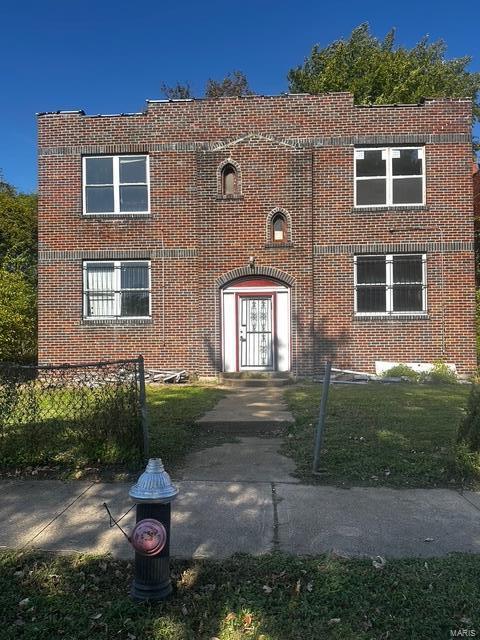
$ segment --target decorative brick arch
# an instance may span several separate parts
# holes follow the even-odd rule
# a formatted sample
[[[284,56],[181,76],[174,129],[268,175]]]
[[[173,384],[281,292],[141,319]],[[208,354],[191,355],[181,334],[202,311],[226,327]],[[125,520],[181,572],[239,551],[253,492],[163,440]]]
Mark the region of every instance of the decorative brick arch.
[[[275,279],[288,286],[293,287],[295,283],[295,278],[288,274],[276,268],[268,266],[256,266],[252,269],[250,266],[240,267],[225,273],[216,280],[216,285],[218,288],[222,288],[233,281],[242,277],[251,276],[262,276]]]
[[[217,193],[222,196],[222,173],[225,166],[230,165],[235,168],[236,174],[237,184],[237,188],[235,196],[242,196],[242,175],[241,171],[240,166],[233,158],[229,157],[221,162],[217,168]],[[231,196],[225,196],[228,197],[233,197]]]
[[[285,242],[285,244],[293,242],[292,233],[292,222],[291,217],[288,211],[281,207],[276,207],[267,215],[266,222],[265,230],[266,236],[266,244],[271,244],[272,242],[271,224],[274,217],[277,213],[281,214],[285,217],[287,229],[287,236]]]

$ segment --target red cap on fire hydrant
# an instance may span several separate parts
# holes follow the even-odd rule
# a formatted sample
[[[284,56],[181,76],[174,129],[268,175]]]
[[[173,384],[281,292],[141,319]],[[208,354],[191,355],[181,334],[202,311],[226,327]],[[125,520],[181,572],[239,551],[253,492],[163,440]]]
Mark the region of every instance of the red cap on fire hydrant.
[[[131,543],[135,550],[142,555],[151,556],[161,552],[166,543],[167,537],[167,533],[165,528],[162,523],[155,519],[144,519],[139,522],[135,526],[131,536]]]

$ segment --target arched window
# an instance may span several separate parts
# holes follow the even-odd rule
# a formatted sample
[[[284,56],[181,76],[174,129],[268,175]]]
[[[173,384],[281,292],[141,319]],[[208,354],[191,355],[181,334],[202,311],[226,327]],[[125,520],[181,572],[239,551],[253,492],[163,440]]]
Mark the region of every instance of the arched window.
[[[287,241],[287,222],[285,217],[283,213],[277,212],[273,217],[271,221],[271,241],[275,243],[283,243]]]
[[[231,195],[235,195],[238,191],[238,180],[236,168],[232,164],[228,163],[222,168],[221,179],[222,177],[222,195],[228,196]]]

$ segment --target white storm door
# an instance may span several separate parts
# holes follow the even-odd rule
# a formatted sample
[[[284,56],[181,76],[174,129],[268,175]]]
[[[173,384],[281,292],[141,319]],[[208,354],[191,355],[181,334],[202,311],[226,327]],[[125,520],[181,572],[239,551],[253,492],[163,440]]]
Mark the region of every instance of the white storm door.
[[[239,296],[238,323],[238,331],[239,367],[243,370],[272,370],[274,366],[273,310],[273,295]]]

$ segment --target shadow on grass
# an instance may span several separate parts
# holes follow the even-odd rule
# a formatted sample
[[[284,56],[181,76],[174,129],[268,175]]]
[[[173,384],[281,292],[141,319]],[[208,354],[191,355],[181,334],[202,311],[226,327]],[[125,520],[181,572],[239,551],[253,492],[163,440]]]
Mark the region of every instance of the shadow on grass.
[[[16,398],[14,407],[9,407],[9,425],[4,425],[0,437],[0,468],[4,471],[46,466],[64,469],[81,469],[92,465],[101,468],[114,466],[118,470],[139,470],[142,465],[140,416],[131,409],[137,406],[135,399],[128,394],[119,394],[117,389],[114,397],[104,397],[96,390],[71,391],[65,390],[44,394],[40,400],[30,394]],[[212,387],[196,385],[153,385],[147,389],[147,396],[150,425],[150,456],[161,456],[168,469],[180,463],[187,453],[193,449],[216,443],[219,438],[205,433],[195,426],[195,419],[214,406],[225,392]]]
[[[284,452],[295,460],[299,474],[306,482],[377,486],[381,485],[417,487],[454,486],[473,486],[480,481],[480,468],[475,468],[474,461],[459,452],[456,442],[457,430],[465,409],[469,388],[462,385],[437,386],[410,384],[387,385],[370,383],[362,386],[332,386],[330,393],[324,443],[321,455],[321,466],[327,470],[320,480],[311,474],[314,435],[320,401],[321,385],[307,385],[287,390],[286,397],[297,421],[290,430],[284,446]]]
[[[47,465],[76,468],[91,464],[116,464],[135,465],[141,461],[141,425],[136,401],[131,393],[121,393],[117,388],[113,395],[103,394],[103,390],[66,391],[43,393],[38,397],[30,393],[18,396],[15,405],[3,414],[4,421],[0,437],[0,463],[3,469]]]
[[[150,425],[150,445],[151,455],[161,457],[168,471],[179,467],[188,453],[193,450],[202,448],[223,442],[226,438],[220,434],[208,433],[195,425],[195,420],[203,415],[214,406],[227,392],[211,386],[193,385],[151,386],[147,390],[147,395]]]
[[[444,559],[391,561],[381,572],[374,568],[370,560],[347,560],[333,557],[299,558],[278,554],[259,557],[236,556],[222,562],[204,561],[176,561],[171,564],[176,593],[168,602],[154,605],[134,605],[128,596],[132,575],[131,564],[104,558],[80,557],[58,557],[4,553],[0,557],[0,608],[2,612],[2,638],[9,640],[20,638],[43,640],[60,638],[80,640],[86,638],[135,640],[239,640],[246,637],[255,640],[291,640],[393,638],[450,638],[450,629],[479,628],[480,622],[478,609],[480,556],[451,556]]]

